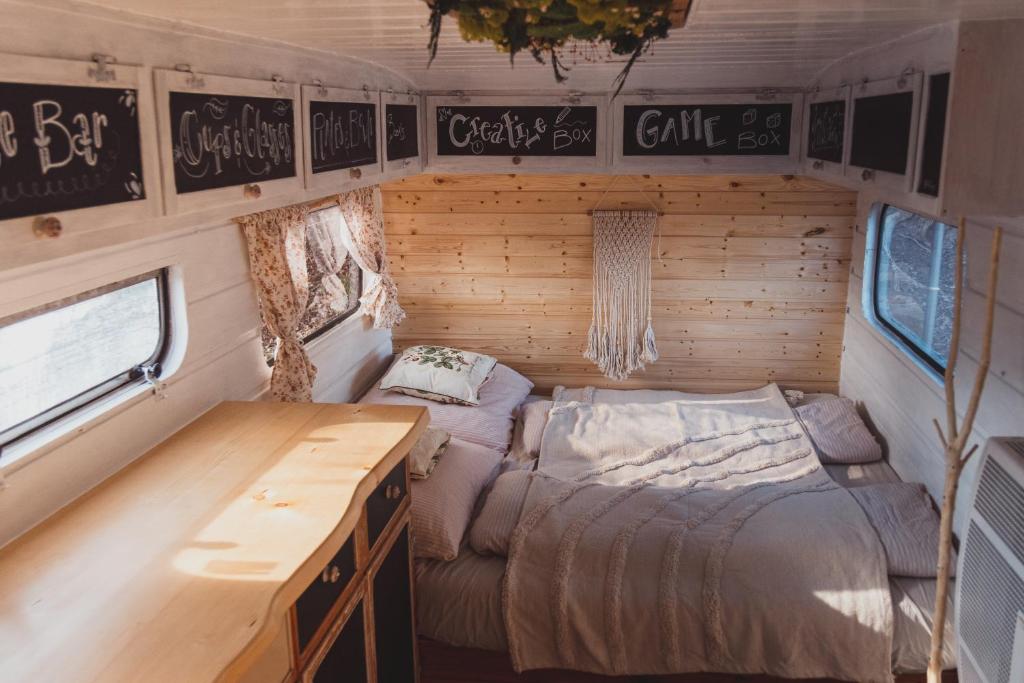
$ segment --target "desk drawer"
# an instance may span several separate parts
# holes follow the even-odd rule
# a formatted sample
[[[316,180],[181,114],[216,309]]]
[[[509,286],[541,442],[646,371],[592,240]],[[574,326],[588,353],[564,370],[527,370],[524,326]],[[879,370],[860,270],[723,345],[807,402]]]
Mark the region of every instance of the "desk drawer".
[[[407,495],[406,476],[406,462],[404,458],[390,472],[367,499],[366,508],[368,539],[368,545],[372,549],[393,516]]]
[[[355,534],[353,533],[345,542],[339,551],[310,584],[296,602],[296,620],[299,650],[302,653],[312,641],[332,608],[356,574],[355,547]]]

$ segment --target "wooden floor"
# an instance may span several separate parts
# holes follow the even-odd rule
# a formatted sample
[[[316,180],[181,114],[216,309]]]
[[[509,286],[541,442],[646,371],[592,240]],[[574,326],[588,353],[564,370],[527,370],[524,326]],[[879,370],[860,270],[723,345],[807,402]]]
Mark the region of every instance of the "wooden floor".
[[[506,653],[475,649],[455,647],[424,638],[420,638],[421,683],[666,683],[785,683],[788,679],[781,679],[768,676],[749,676],[730,674],[686,674],[665,676],[639,675],[635,676],[613,677],[594,674],[560,670],[537,670],[516,674]],[[925,675],[901,675],[896,677],[896,683],[924,683]],[[956,671],[946,671],[943,677],[943,683],[957,683]],[[801,683],[840,683],[831,679],[801,679]]]

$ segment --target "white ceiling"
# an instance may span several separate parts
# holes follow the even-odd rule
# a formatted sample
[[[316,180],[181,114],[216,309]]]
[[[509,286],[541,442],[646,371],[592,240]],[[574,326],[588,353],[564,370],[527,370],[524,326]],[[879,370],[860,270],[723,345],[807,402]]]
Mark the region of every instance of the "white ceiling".
[[[859,49],[883,43],[924,27],[960,18],[999,18],[1024,16],[1024,0],[695,0],[686,28],[676,29],[633,69],[626,90],[723,87],[803,86],[832,61]],[[556,86],[550,67],[536,64],[529,55],[520,54],[511,69],[507,55],[497,53],[491,45],[461,41],[455,22],[446,19],[436,61],[427,69],[428,8],[422,0],[88,0],[94,4],[332,52],[381,64],[409,78],[421,90],[493,90],[497,89],[606,91],[622,66],[622,58],[609,63],[582,63],[573,67],[565,84]]]

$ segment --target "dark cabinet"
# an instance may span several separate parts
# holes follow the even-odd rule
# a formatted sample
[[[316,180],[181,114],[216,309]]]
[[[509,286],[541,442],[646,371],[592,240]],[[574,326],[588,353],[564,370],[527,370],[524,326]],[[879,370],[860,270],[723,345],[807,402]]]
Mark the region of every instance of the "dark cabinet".
[[[415,646],[413,624],[408,527],[404,526],[401,530],[376,572],[372,580],[377,676],[378,683],[416,683]]]
[[[303,652],[310,643],[337,601],[356,574],[355,539],[354,535],[349,537],[340,550],[322,570],[320,575],[310,584],[295,604],[297,636],[299,651]]]
[[[366,683],[368,671],[366,656],[366,649],[364,603],[360,600],[340,630],[316,669],[312,679],[313,683]]]
[[[368,541],[369,548],[373,548],[406,497],[407,487],[406,463],[402,459],[381,482],[367,499],[366,504],[366,510]]]

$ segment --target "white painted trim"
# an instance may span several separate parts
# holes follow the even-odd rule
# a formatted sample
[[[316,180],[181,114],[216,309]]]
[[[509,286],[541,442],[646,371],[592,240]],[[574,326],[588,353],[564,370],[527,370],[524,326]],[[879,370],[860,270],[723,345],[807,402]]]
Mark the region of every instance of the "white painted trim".
[[[431,96],[426,98],[427,166],[429,172],[520,172],[524,171],[547,172],[599,172],[607,166],[607,144],[605,140],[607,128],[607,98],[602,96],[560,97],[512,96],[461,96],[451,95]],[[514,163],[512,156],[493,157],[447,156],[437,156],[437,107],[446,105],[469,106],[596,106],[595,144],[595,157],[521,156],[518,164]]]
[[[212,95],[246,96],[291,99],[292,107],[294,162],[295,174],[290,177],[258,182],[262,198],[303,190],[302,170],[304,161],[303,146],[298,138],[306,130],[300,119],[301,105],[300,91],[297,84],[209,75],[159,69],[154,69],[155,88],[165,207],[166,214],[186,213],[209,208],[234,206],[238,215],[248,213],[245,204],[255,202],[244,196],[242,186],[238,185],[181,194],[175,188],[173,149],[175,142],[172,137],[169,104],[170,92],[179,92]]]
[[[630,95],[619,96],[612,103],[612,132],[610,136],[612,148],[612,166],[616,172],[669,173],[687,172],[694,173],[795,173],[799,171],[803,110],[803,94],[796,92],[774,93],[767,97],[759,92],[737,93],[672,94],[660,92],[656,94]],[[714,156],[681,155],[675,156],[624,156],[622,146],[624,134],[624,106],[645,105],[671,105],[770,104],[775,103],[792,104],[789,155]]]
[[[851,130],[855,125],[857,99],[899,93],[912,92],[913,98],[906,164],[903,175],[882,171],[862,168],[853,164],[852,149],[852,131],[849,157],[845,174],[847,181],[852,183],[856,189],[878,186],[889,187],[904,193],[912,194],[918,145],[917,141],[920,124],[922,71],[915,71],[914,73],[887,79],[862,83],[853,87],[851,95],[852,103],[850,122]],[[870,171],[873,177],[863,178],[865,171]]]
[[[347,190],[357,182],[377,182],[383,172],[380,118],[381,112],[380,95],[379,91],[367,89],[361,90],[312,85],[301,85],[301,130],[304,162],[303,167],[306,188],[312,190],[318,189],[340,191]],[[326,102],[343,102],[373,105],[376,149],[376,162],[327,172],[313,173],[312,166],[312,143],[313,133],[310,117],[310,105],[311,101]]]
[[[141,153],[142,178],[146,197],[140,200],[46,213],[59,219],[63,229],[61,239],[113,226],[156,217],[161,211],[161,191],[151,85],[146,72],[142,67],[119,64],[108,65],[115,75],[113,80],[99,82],[89,75],[89,70],[97,67],[91,62],[0,54],[0,82],[54,85],[117,89],[135,89],[137,93],[137,115]],[[31,230],[35,215],[0,220],[0,233],[3,237],[5,249],[39,240]]]
[[[852,109],[851,86],[845,85],[840,87],[821,90],[814,90],[806,95],[804,107],[804,125],[801,137],[801,157],[804,167],[804,172],[815,177],[837,182],[842,182],[845,176],[846,166],[849,160],[852,131]],[[809,157],[810,115],[810,110],[812,103],[839,101],[845,101],[843,138],[842,161],[838,163]]]

